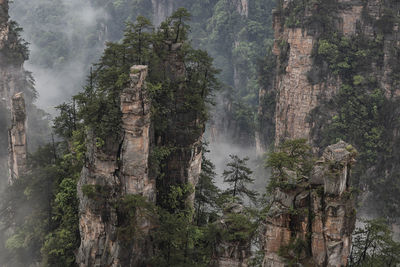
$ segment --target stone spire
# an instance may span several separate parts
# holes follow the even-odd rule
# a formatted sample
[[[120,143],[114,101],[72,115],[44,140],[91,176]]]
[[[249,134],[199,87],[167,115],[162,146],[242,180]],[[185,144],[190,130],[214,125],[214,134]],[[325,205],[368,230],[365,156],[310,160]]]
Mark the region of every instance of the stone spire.
[[[25,103],[23,93],[17,93],[12,97],[11,110],[12,122],[11,127],[9,130],[9,184],[11,184],[26,170],[27,160],[27,149],[26,126],[26,114]]]
[[[149,178],[150,116],[150,101],[148,97],[145,81],[148,71],[147,66],[132,66],[130,77],[130,86],[124,89],[120,95],[122,116],[121,139],[119,143],[106,143],[103,149],[96,146],[96,140],[90,132],[87,138],[87,159],[78,184],[78,195],[80,202],[79,208],[81,244],[77,256],[77,263],[81,266],[140,266],[141,262],[147,258],[151,250],[146,247],[146,238],[141,239],[136,236],[124,237],[130,240],[128,245],[122,240],[117,227],[124,219],[119,217],[116,205],[128,195],[140,195],[150,202],[155,201],[155,180]],[[150,222],[144,218],[137,219],[142,236],[146,236],[150,227]]]

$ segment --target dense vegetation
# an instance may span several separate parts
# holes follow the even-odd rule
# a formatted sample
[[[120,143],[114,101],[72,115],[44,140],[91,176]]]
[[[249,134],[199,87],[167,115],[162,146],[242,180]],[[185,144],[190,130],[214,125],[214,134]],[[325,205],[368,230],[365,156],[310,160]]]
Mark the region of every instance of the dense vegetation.
[[[192,49],[187,39],[189,13],[184,9],[179,9],[156,30],[147,19],[139,16],[136,23],[128,24],[122,41],[118,43],[108,43],[103,56],[90,73],[87,85],[71,102],[59,106],[60,115],[54,120],[54,131],[62,139],[42,147],[29,157],[29,172],[10,187],[2,201],[3,229],[12,231],[1,231],[8,237],[5,243],[6,253],[1,260],[15,266],[26,266],[33,262],[39,262],[45,266],[75,266],[75,252],[79,245],[77,184],[85,157],[87,134],[96,141],[96,146],[106,151],[108,145],[120,140],[121,115],[119,97],[122,89],[129,85],[129,68],[135,64],[147,64],[149,68],[148,88],[152,103],[152,118],[156,140],[160,140],[155,148],[152,163],[158,182],[163,183],[165,177],[164,160],[181,144],[169,142],[168,133],[172,126],[174,133],[183,134],[188,138],[201,132],[208,117],[208,98],[213,90],[218,89],[219,84],[214,76],[217,72],[212,66],[212,61],[205,51]],[[125,219],[118,229],[118,237],[130,243],[129,234],[138,234],[134,221],[136,208],[148,210],[151,217],[158,222],[159,226],[152,235],[157,253],[148,261],[159,266],[174,266],[191,263],[197,266],[205,266],[212,260],[216,244],[223,242],[236,242],[248,244],[256,228],[253,216],[236,213],[225,207],[231,202],[231,191],[221,193],[213,183],[215,174],[213,164],[204,157],[203,169],[196,196],[194,207],[188,206],[186,199],[195,189],[184,183],[166,184],[158,194],[157,205],[148,203],[138,196],[129,196],[109,204],[117,205],[118,211]],[[192,93],[181,96],[174,94],[177,84],[183,82],[167,74],[168,60],[182,61],[186,69],[185,85]],[[178,128],[174,123],[175,114],[189,114],[195,110],[196,127]],[[81,188],[85,195],[101,202],[107,200],[108,193],[105,188],[85,186]],[[173,58],[166,49],[170,43],[180,44],[181,48]],[[252,182],[251,172],[245,165],[245,161],[236,157],[246,174],[246,182]],[[222,214],[228,218],[223,225],[219,221]],[[234,199],[242,201],[240,195],[233,194]],[[176,96],[183,102],[176,106]],[[246,187],[240,186],[240,192],[245,192]]]
[[[341,139],[354,145],[360,153],[355,172],[354,186],[371,193],[371,201],[366,206],[375,207],[380,216],[390,217],[394,222],[398,218],[400,206],[398,176],[400,155],[398,153],[399,139],[395,131],[399,126],[399,99],[394,93],[399,83],[398,71],[399,67],[398,56],[398,51],[391,42],[392,27],[399,22],[399,17],[393,12],[394,2],[388,1],[382,11],[382,18],[376,19],[368,15],[367,6],[362,12],[364,25],[358,24],[355,35],[345,36],[334,26],[338,18],[337,14],[340,4],[335,1],[316,1],[316,5],[311,5],[310,1],[291,2],[288,7],[281,11],[284,19],[283,23],[288,27],[302,27],[317,38],[313,52],[314,66],[308,74],[310,84],[319,84],[325,82],[337,83],[337,76],[341,82],[339,91],[332,99],[322,100],[322,104],[311,112],[309,119],[314,125],[312,134],[317,147],[321,149]],[[389,61],[385,63],[384,54],[386,45],[392,47],[389,51]],[[369,27],[373,28],[374,35],[368,35],[362,32]],[[311,6],[315,9],[310,16],[305,16]],[[285,51],[284,43],[281,49]]]
[[[223,72],[218,77],[226,86],[218,99],[214,119],[211,123],[229,137],[242,144],[253,144],[258,102],[258,80],[263,77],[258,73],[263,64],[260,59],[264,58],[269,46],[272,42],[271,11],[274,5],[274,0],[261,0],[249,1],[247,9],[239,12],[240,1],[216,0],[203,1],[187,0],[164,1],[162,14],[158,14],[149,0],[96,0],[84,4],[80,1],[50,0],[34,0],[27,3],[16,0],[12,7],[12,13],[24,27],[26,38],[32,43],[33,49],[31,64],[38,70],[47,70],[50,75],[57,76],[63,82],[55,83],[56,90],[76,93],[91,63],[95,62],[102,51],[105,40],[118,41],[123,37],[125,23],[135,21],[139,14],[158,22],[161,18],[157,17],[168,12],[170,5],[174,8],[185,7],[192,15],[190,35],[194,47],[206,50],[214,59],[214,65]],[[77,73],[71,73],[72,65]]]
[[[83,91],[58,107],[60,114],[54,121],[54,130],[59,139],[41,147],[29,157],[29,172],[15,183],[3,197],[1,213],[1,235],[6,236],[5,249],[0,246],[0,264],[6,262],[14,266],[27,266],[35,261],[45,266],[75,266],[75,252],[79,244],[77,184],[85,158],[87,133],[94,139],[98,147],[106,150],[108,144],[120,141],[121,116],[119,94],[129,83],[129,68],[136,63],[149,65],[148,92],[153,103],[152,116],[155,138],[158,142],[151,155],[151,170],[161,188],[156,204],[149,203],[140,196],[129,195],[112,203],[124,217],[123,223],[118,226],[118,239],[130,243],[133,235],[140,235],[135,217],[137,209],[146,210],[146,216],[158,222],[158,228],[151,234],[156,248],[153,257],[147,262],[156,266],[208,266],[221,252],[216,247],[234,245],[249,254],[253,246],[261,250],[259,233],[266,206],[249,187],[253,182],[252,172],[246,165],[247,159],[232,155],[223,175],[228,188],[223,191],[217,188],[214,182],[216,176],[214,164],[203,154],[202,171],[196,189],[181,181],[171,183],[165,179],[165,161],[175,150],[184,148],[184,142],[203,131],[208,120],[213,93],[221,87],[217,77],[227,86],[222,95],[222,120],[234,139],[243,144],[251,143],[256,127],[264,127],[256,117],[258,86],[270,87],[276,58],[267,52],[271,39],[270,11],[274,2],[257,0],[249,2],[249,15],[240,14],[231,0],[185,1],[181,3],[193,13],[192,21],[186,9],[180,9],[167,19],[156,30],[149,20],[139,14],[151,15],[150,1],[100,0],[93,2],[96,9],[104,5],[110,17],[81,27],[82,16],[78,13],[72,16],[65,1],[38,0],[18,5],[21,10],[35,10],[52,20],[44,22],[37,21],[35,17],[26,16],[27,23],[33,22],[29,31],[34,42],[42,47],[32,60],[40,66],[56,69],[83,56],[87,65],[96,58],[106,31],[111,39],[121,41],[108,43],[98,64],[93,65]],[[361,35],[350,38],[342,36],[330,28],[335,6],[332,0],[311,18],[303,20],[305,1],[298,5],[292,2],[285,24],[290,27],[307,26],[325,29],[314,49],[315,68],[309,74],[310,82],[315,83],[336,75],[344,82],[336,98],[315,109],[310,119],[316,122],[315,132],[316,142],[321,148],[340,139],[353,143],[360,152],[356,186],[366,185],[372,191],[383,215],[394,218],[398,217],[399,195],[398,177],[399,141],[394,133],[398,126],[398,100],[382,88],[376,77],[369,75],[375,67],[382,68],[382,53],[384,40],[396,18],[387,10],[382,20],[372,22],[379,32],[372,40]],[[356,231],[350,261],[352,266],[394,266],[399,263],[399,244],[392,240],[386,221],[374,220],[365,222],[364,227]],[[281,178],[287,169],[301,176],[309,176],[314,161],[310,147],[302,140],[293,140],[282,144],[279,151],[269,155],[268,167],[274,169],[269,189],[291,187],[293,182]],[[183,82],[192,92],[183,96],[181,105],[173,105],[176,101],[175,89],[182,81],[167,75],[165,64],[171,60],[165,44],[183,44],[175,58],[185,66],[187,73]],[[83,186],[83,194],[98,201],[105,201],[109,193],[105,187]],[[265,111],[266,120],[272,120],[275,94],[269,90],[264,100],[271,110]],[[179,113],[196,119],[189,129],[175,125]],[[398,84],[398,62],[393,62],[390,76],[393,84]],[[35,98],[30,76],[27,72],[24,88],[31,88],[31,99]],[[17,56],[27,59],[26,46],[22,45]],[[168,136],[174,134],[182,137],[181,142],[171,142]],[[187,205],[187,199],[195,191],[194,207]],[[51,32],[41,28],[42,23],[54,24]],[[0,129],[6,129],[6,118],[0,117]],[[45,129],[41,120],[32,118],[38,128]],[[262,253],[251,262],[259,266]],[[205,51],[194,48],[207,49],[215,59],[214,63]],[[59,30],[73,27],[72,35]],[[261,212],[249,204],[249,200],[260,206]],[[121,25],[136,18],[136,23],[127,23],[124,31]],[[393,58],[398,59],[399,51],[393,50]],[[33,129],[38,137],[46,132]],[[41,111],[34,111],[37,117],[46,115]],[[72,7],[78,7],[76,1],[71,1]],[[220,75],[215,67],[223,69]],[[283,50],[288,44],[282,43]]]
[[[15,21],[9,20],[9,28],[8,37],[0,50],[0,55],[1,59],[0,68],[8,73],[9,77],[3,81],[3,87],[6,88],[9,86],[14,88],[23,92],[28,113],[28,132],[30,139],[29,150],[33,151],[41,144],[47,143],[49,135],[49,129],[47,115],[44,111],[39,109],[34,105],[37,95],[34,85],[34,80],[31,73],[21,68],[24,62],[29,56],[28,44],[21,36],[22,29]],[[5,98],[0,99],[0,177],[2,178],[0,182],[0,189],[4,188],[8,173],[7,165],[8,147],[8,129],[10,122],[10,116]],[[10,82],[12,84],[6,84]]]

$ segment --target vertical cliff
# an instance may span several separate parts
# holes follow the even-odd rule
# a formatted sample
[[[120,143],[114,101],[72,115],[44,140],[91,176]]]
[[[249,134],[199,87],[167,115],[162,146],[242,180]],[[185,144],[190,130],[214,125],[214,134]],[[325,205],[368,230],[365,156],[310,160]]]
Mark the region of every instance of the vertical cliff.
[[[346,266],[351,246],[351,236],[355,226],[355,206],[350,187],[350,170],[354,162],[355,150],[345,142],[342,141],[326,148],[322,156],[315,164],[309,176],[300,176],[297,167],[279,169],[274,170],[280,179],[279,184],[274,190],[271,206],[267,215],[265,237],[265,255],[263,266],[284,266],[299,263],[309,266]]]
[[[399,66],[398,61],[400,52],[399,18],[400,4],[396,1],[379,1],[375,0],[361,1],[334,0],[324,1],[284,1],[279,2],[273,13],[275,39],[272,51],[276,59],[273,78],[269,79],[270,89],[266,86],[260,90],[259,118],[267,118],[269,101],[262,101],[267,93],[276,94],[274,118],[275,134],[275,145],[279,145],[285,139],[305,138],[315,147],[315,151],[322,153],[322,148],[341,139],[354,145],[360,152],[359,162],[356,166],[358,175],[353,179],[355,185],[371,192],[372,201],[370,207],[390,203],[397,203],[376,211],[398,221],[397,207],[400,202],[394,195],[398,195],[397,190],[387,190],[397,184],[395,176],[398,171],[397,148],[393,149],[399,142],[399,121],[389,114],[399,114]],[[258,151],[266,151],[266,130],[271,123],[264,119],[261,123],[258,139]],[[376,177],[386,177],[378,183]]]
[[[11,127],[9,130],[9,184],[11,184],[21,175],[25,172],[27,165],[27,147],[26,124],[26,111],[24,98],[22,93],[17,93],[12,97],[11,114],[12,118]]]
[[[276,128],[275,135],[277,143],[286,138],[305,138],[311,140],[311,132],[316,123],[309,118],[311,111],[337,94],[343,83],[341,75],[337,72],[330,72],[329,60],[319,65],[317,56],[319,52],[319,42],[330,34],[334,35],[338,38],[348,38],[349,40],[355,36],[365,36],[371,40],[381,33],[378,28],[380,23],[387,18],[387,9],[398,8],[398,4],[388,1],[330,1],[324,2],[298,1],[281,1],[273,13],[273,24],[275,35],[273,51],[277,58],[276,75],[274,81],[274,88],[277,94],[275,117]],[[397,47],[398,29],[397,25],[391,25],[384,37],[384,45],[381,50],[384,60],[382,68],[378,66],[373,67],[375,74],[383,87],[390,91],[388,83],[390,68],[389,58],[391,54],[389,47]]]
[[[1,127],[0,132],[0,170],[4,177],[2,177],[0,184],[3,184],[6,179],[8,171],[12,172],[8,174],[10,182],[20,174],[26,164],[26,117],[29,113],[25,111],[25,100],[30,105],[34,94],[27,78],[27,74],[22,65],[27,58],[27,47],[19,35],[20,30],[13,21],[9,20],[8,9],[8,0],[2,0],[0,3],[0,107],[1,111],[0,120]],[[20,94],[14,95],[20,92],[24,92],[24,97]],[[11,124],[12,129],[7,131]],[[8,158],[9,166],[6,168]],[[29,115],[34,117],[34,114]]]
[[[130,87],[125,89],[121,94],[122,127],[121,138],[118,143],[113,142],[105,144],[103,148],[97,145],[92,133],[88,135],[87,160],[78,184],[78,194],[80,202],[80,221],[81,243],[77,257],[77,261],[80,266],[135,266],[148,257],[151,252],[146,246],[146,238],[140,240],[138,236],[125,238],[131,238],[127,245],[122,242],[123,237],[118,234],[118,227],[125,223],[123,216],[118,213],[117,203],[125,197],[133,194],[143,196],[146,201],[155,202],[155,181],[149,177],[149,169],[148,162],[150,143],[150,103],[147,93],[145,81],[148,71],[147,66],[132,66],[130,77],[131,81]],[[145,237],[151,225],[144,217],[138,220],[138,229]],[[140,216],[138,210],[134,216]]]
[[[204,122],[199,118],[202,116],[196,108],[188,106],[192,89],[185,82],[188,76],[188,72],[182,56],[183,44],[179,43],[174,44],[167,42],[164,49],[168,53],[163,63],[166,71],[164,78],[175,93],[172,106],[171,115],[166,120],[165,129],[155,130],[155,146],[160,147],[169,148],[169,154],[163,161],[161,172],[166,178],[157,179],[157,187],[159,191],[169,191],[171,186],[184,185],[189,185],[194,189],[198,181],[201,169],[202,153],[202,140],[204,129]],[[158,200],[160,204],[168,193],[159,195]],[[194,198],[194,193],[192,193],[188,204],[192,205]]]

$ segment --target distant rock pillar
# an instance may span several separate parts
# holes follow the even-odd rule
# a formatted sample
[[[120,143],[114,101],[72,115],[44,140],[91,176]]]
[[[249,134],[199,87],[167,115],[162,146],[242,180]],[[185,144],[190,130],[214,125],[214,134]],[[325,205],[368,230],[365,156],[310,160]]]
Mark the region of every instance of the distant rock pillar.
[[[11,105],[11,109],[12,123],[8,133],[9,133],[9,184],[12,184],[19,176],[25,172],[27,163],[27,149],[26,126],[26,111],[24,98],[22,93],[18,93],[13,96]]]

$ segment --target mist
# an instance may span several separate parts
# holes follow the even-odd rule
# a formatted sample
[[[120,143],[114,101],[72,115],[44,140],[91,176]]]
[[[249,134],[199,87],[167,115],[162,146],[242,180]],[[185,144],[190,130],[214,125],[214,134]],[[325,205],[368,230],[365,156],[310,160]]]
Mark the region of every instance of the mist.
[[[25,69],[32,72],[36,82],[35,86],[39,96],[36,105],[53,115],[57,113],[54,107],[69,99],[81,89],[89,72],[90,65],[96,62],[103,50],[107,37],[107,28],[106,23],[109,17],[106,11],[102,8],[94,7],[90,1],[68,0],[34,0],[28,1],[15,0],[10,6],[10,17],[17,22],[23,29],[22,36],[29,44],[30,58],[25,64]]]
[[[254,184],[248,186],[257,192],[261,195],[266,192],[266,187],[268,183],[270,178],[270,174],[269,170],[264,167],[264,157],[257,157],[256,153],[256,149],[253,145],[248,147],[236,144],[236,143],[225,136],[221,136],[216,140],[210,141],[208,148],[210,152],[206,154],[206,158],[212,161],[215,166],[216,177],[215,182],[218,187],[222,190],[226,190],[229,185],[226,183],[224,183],[224,179],[222,175],[225,169],[227,169],[226,165],[231,161],[230,155],[236,155],[240,158],[248,158],[247,165],[253,172],[251,176],[254,180]]]

